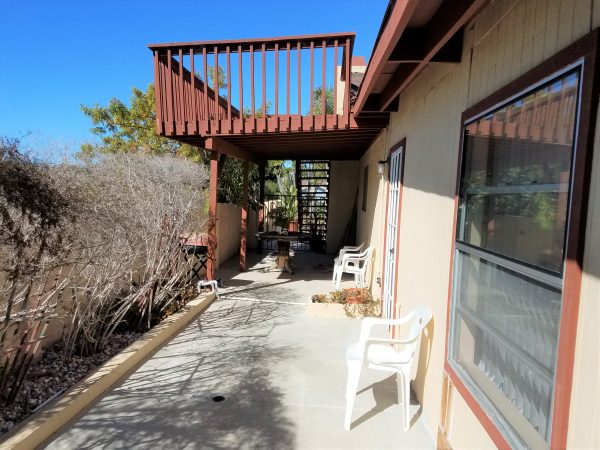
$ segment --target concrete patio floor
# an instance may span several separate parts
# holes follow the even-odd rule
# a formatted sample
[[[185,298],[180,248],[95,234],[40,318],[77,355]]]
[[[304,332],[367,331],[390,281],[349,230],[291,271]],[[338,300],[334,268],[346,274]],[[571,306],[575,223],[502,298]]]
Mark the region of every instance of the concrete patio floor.
[[[190,448],[225,449],[414,449],[435,447],[432,435],[425,427],[418,404],[411,404],[412,426],[408,432],[402,431],[402,414],[398,399],[396,377],[381,372],[363,371],[354,408],[352,429],[348,432],[343,429],[346,371],[344,356],[346,346],[358,338],[360,320],[308,318],[305,314],[305,306],[312,294],[332,291],[331,272],[317,270],[316,265],[332,262],[329,256],[298,252],[296,259],[299,269],[294,275],[276,272],[262,273],[272,260],[265,255],[250,255],[251,269],[239,274],[235,258],[223,265],[217,274],[226,283],[220,297],[195,321],[48,445],[52,449],[131,448],[176,449]],[[215,396],[226,397],[222,402],[212,401]],[[343,286],[353,286],[352,281],[344,281]]]

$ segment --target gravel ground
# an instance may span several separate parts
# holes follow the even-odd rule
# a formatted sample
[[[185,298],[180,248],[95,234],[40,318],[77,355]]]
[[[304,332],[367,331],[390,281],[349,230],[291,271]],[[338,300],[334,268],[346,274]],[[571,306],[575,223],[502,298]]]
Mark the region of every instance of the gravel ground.
[[[18,423],[34,412],[42,404],[53,397],[58,395],[78,382],[108,359],[139,338],[142,333],[136,332],[127,332],[114,335],[103,351],[93,355],[83,357],[73,356],[68,365],[63,363],[63,350],[60,343],[45,349],[42,357],[29,371],[23,387],[12,405],[0,407],[0,436],[9,431]]]

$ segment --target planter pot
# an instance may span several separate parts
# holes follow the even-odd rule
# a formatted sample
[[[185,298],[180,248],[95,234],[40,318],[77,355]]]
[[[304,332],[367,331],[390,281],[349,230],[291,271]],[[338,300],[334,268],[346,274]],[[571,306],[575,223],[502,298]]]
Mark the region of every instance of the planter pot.
[[[361,293],[361,289],[357,288],[348,288],[350,289],[345,289],[346,297],[346,302],[350,304],[360,304],[364,303],[364,298]]]
[[[308,303],[306,310],[306,315],[310,317],[319,318],[326,318],[347,319],[343,304],[337,303]]]

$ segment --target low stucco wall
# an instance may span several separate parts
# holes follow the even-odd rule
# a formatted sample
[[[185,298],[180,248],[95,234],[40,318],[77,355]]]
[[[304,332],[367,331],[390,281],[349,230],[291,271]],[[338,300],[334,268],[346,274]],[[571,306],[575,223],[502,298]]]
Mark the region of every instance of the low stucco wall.
[[[217,252],[217,270],[220,264],[239,254],[240,244],[241,216],[241,206],[233,204],[227,204],[219,203],[217,207],[217,239],[218,243]],[[249,210],[248,218],[247,239],[247,249],[255,249],[257,246],[257,240],[255,234],[257,231],[257,215],[255,211]]]

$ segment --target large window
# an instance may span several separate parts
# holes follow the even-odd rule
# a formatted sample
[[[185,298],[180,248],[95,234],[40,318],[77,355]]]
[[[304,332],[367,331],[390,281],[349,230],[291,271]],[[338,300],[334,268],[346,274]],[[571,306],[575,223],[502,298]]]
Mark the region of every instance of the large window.
[[[453,279],[452,316],[448,362],[512,445],[538,448],[549,446],[561,311],[565,253],[580,81],[580,67],[574,67],[465,122],[464,127]]]

